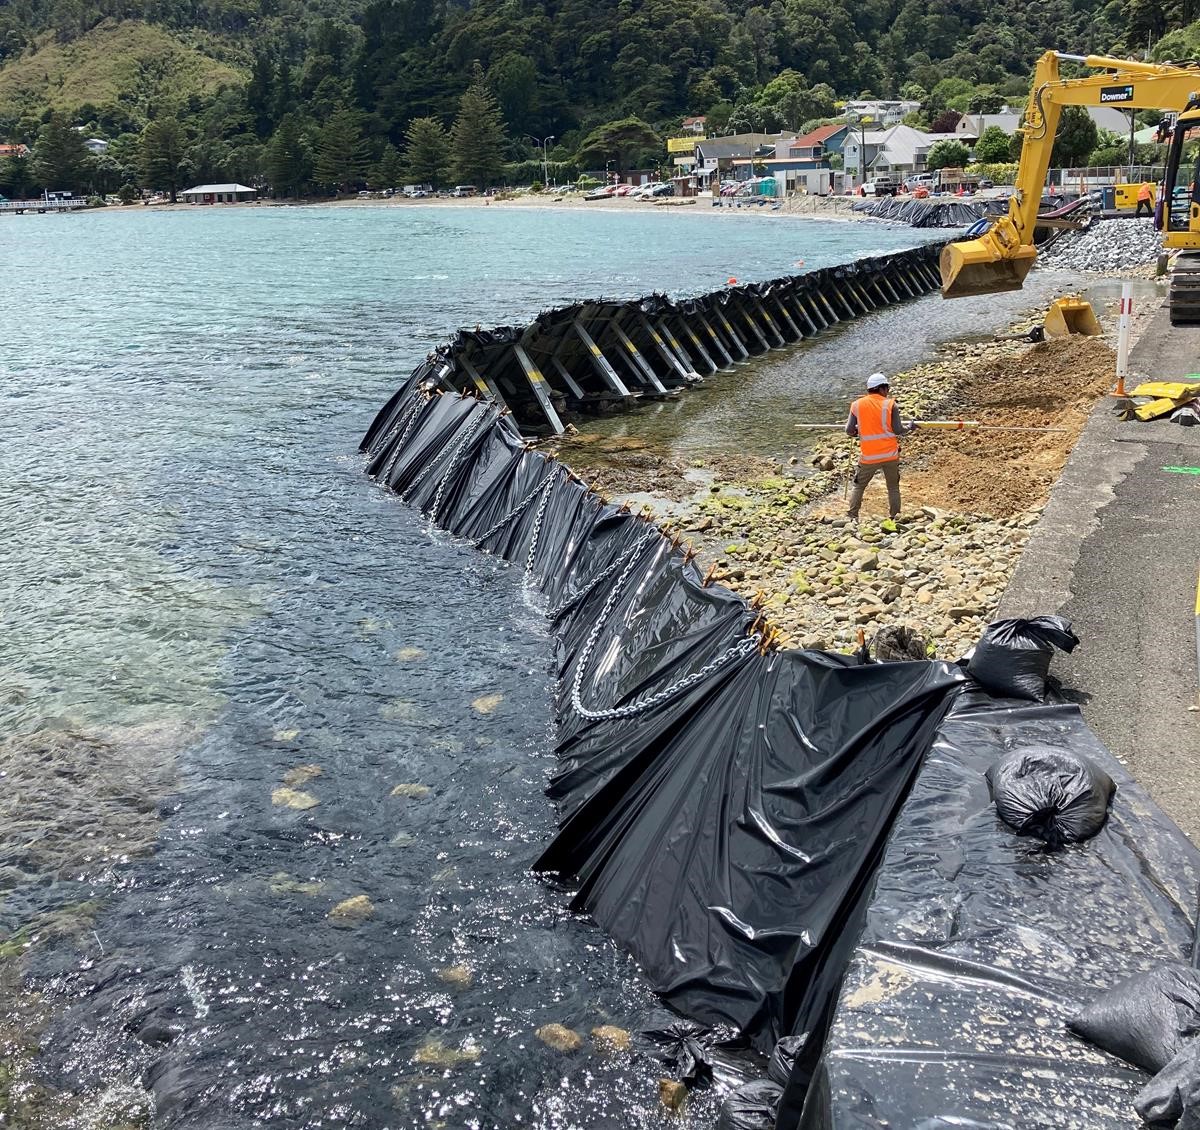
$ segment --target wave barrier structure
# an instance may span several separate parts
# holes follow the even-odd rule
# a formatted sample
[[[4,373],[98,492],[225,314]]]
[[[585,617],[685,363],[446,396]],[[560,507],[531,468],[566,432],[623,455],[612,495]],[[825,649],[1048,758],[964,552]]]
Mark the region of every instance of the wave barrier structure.
[[[673,299],[659,293],[628,300],[596,299],[546,311],[526,325],[463,330],[428,356],[412,375],[447,391],[476,391],[512,413],[522,434],[561,433],[572,415],[618,411],[643,398],[666,398],[709,375],[775,349],[782,349],[879,308],[916,298],[940,289],[937,261],[941,244],[931,245],[758,283],[733,285],[697,297]]]

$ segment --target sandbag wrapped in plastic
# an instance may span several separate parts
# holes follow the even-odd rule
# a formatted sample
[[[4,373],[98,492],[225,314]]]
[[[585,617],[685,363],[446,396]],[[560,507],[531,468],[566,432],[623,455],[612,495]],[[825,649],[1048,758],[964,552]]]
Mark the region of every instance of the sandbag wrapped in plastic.
[[[1054,647],[1070,652],[1080,643],[1069,621],[1059,616],[1043,616],[1031,619],[1001,619],[989,624],[969,660],[967,669],[974,678],[995,696],[1042,701]]]
[[[775,1124],[776,1112],[783,1094],[782,1087],[768,1078],[748,1083],[729,1094],[723,1102],[717,1124],[717,1130],[772,1130]]]
[[[808,1034],[802,1034],[797,1036],[783,1037],[776,1044],[770,1056],[768,1064],[768,1077],[781,1086],[786,1086],[791,1078],[796,1059],[808,1041]]]
[[[1000,818],[1020,835],[1034,835],[1052,846],[1082,841],[1094,836],[1104,825],[1115,786],[1109,775],[1080,754],[1047,746],[1019,748],[1001,757],[989,767],[985,774],[991,795]]]
[[[1139,1093],[1134,1101],[1135,1110],[1147,1122],[1155,1126],[1173,1126],[1180,1130],[1200,1130],[1200,1040],[1192,1039]]]
[[[1200,1033],[1200,974],[1188,965],[1168,965],[1128,978],[1089,1002],[1069,1021],[1071,1030],[1102,1049],[1152,1073],[1158,1073],[1182,1051],[1186,1042]]]

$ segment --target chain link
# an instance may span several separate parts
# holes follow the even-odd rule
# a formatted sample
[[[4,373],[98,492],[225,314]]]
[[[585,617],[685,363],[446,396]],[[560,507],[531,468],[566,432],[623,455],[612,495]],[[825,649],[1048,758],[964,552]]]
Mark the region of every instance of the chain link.
[[[479,412],[457,445],[450,454],[451,466],[457,458],[462,449],[470,439],[484,418],[485,412]],[[430,474],[439,461],[436,456],[429,461],[421,472],[400,495],[402,499],[407,500],[415,490]]]
[[[556,620],[588,597],[600,583],[622,569],[632,556],[636,556],[658,532],[652,528],[646,531],[639,540],[629,547],[606,569],[598,573],[583,590],[554,608],[548,610],[546,614],[552,620]]]
[[[452,474],[456,467],[466,447],[487,418],[490,418],[494,406],[490,404],[478,413],[463,438],[452,454],[444,475],[437,489],[429,516],[431,521],[436,522],[443,494]]]
[[[404,426],[403,433],[396,442],[393,452],[380,478],[386,486],[391,472],[401,453],[422,406],[422,402],[419,395],[414,398],[413,407],[405,421],[398,422],[392,430],[392,434],[399,430],[402,422]],[[385,440],[382,446],[386,446],[387,440]]]
[[[553,467],[518,504],[507,514],[497,522],[485,533],[474,541],[477,546],[481,546],[504,527],[523,512],[540,492],[547,490],[555,475]]]
[[[528,577],[533,571],[535,556],[540,537],[542,525],[549,500],[553,492],[550,488],[551,475],[547,474],[547,485],[541,497],[535,516],[525,566],[525,573]]]
[[[571,687],[570,699],[572,707],[582,717],[590,721],[609,720],[633,717],[658,706],[702,681],[739,658],[747,657],[758,650],[761,638],[759,632],[740,639],[703,667],[647,697],[634,700],[622,706],[593,711],[582,703],[582,683],[600,635],[636,565],[639,555],[634,553],[613,586],[580,654]]]

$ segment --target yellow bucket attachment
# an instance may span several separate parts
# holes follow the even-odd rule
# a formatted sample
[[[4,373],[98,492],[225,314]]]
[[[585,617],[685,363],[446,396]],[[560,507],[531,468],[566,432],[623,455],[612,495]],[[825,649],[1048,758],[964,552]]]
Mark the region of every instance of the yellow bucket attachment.
[[[947,244],[942,250],[939,263],[942,283],[942,294],[945,299],[1019,290],[1036,257],[1036,251],[1032,245],[1017,246],[1011,253],[999,253],[992,240],[978,239]]]
[[[1044,330],[1047,337],[1063,337],[1073,334],[1089,336],[1099,336],[1103,332],[1090,303],[1078,298],[1066,297],[1055,301],[1051,306],[1044,323]]]
[[[1172,400],[1183,401],[1200,396],[1200,383],[1172,382],[1145,382],[1137,386],[1129,395],[1134,396],[1143,396],[1157,398],[1167,398]]]

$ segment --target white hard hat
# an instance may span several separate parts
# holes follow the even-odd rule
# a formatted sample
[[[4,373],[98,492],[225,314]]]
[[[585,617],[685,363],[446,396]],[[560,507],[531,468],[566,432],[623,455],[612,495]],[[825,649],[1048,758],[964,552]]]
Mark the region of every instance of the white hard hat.
[[[889,386],[889,380],[887,376],[881,372],[876,372],[869,376],[867,382],[867,389],[872,390],[880,387]]]

